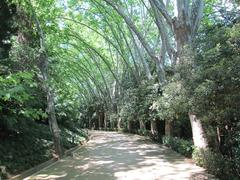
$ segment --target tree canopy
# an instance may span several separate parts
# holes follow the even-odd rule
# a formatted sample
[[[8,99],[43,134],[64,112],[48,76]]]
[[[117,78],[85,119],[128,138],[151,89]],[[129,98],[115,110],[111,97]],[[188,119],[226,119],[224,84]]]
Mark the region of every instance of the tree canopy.
[[[49,124],[56,155],[61,157],[63,153],[62,145],[66,144],[67,140],[61,137],[68,137],[64,132],[69,130],[73,132],[79,132],[81,128],[121,130],[144,135],[148,135],[158,142],[165,143],[170,146],[179,140],[179,144],[174,149],[188,156],[193,155],[197,163],[209,169],[213,173],[220,177],[225,173],[230,177],[239,177],[240,143],[239,105],[240,67],[240,25],[239,2],[232,0],[118,0],[46,0],[42,1],[30,0],[1,0],[0,5],[0,119],[0,138],[13,134],[26,133],[28,123],[45,125]],[[210,166],[212,159],[216,162],[214,166]]]

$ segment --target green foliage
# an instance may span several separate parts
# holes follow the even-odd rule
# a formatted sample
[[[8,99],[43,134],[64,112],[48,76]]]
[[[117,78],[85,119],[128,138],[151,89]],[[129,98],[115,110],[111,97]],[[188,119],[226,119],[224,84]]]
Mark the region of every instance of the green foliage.
[[[121,118],[122,118],[127,121],[132,121],[136,120],[138,109],[137,103],[138,99],[137,95],[136,94],[137,89],[129,89],[126,93],[124,97],[126,99],[122,101],[126,102],[124,104],[121,108],[120,114]]]
[[[38,93],[38,84],[34,81],[33,74],[29,72],[17,72],[19,73],[10,74],[6,76],[0,76],[0,112],[2,119],[0,124],[2,128],[9,129],[18,129],[19,121],[27,119],[36,120],[47,118],[47,114],[43,111],[41,106],[37,103],[33,103],[33,101],[41,97],[36,98],[34,94]]]
[[[208,150],[199,149],[195,148],[192,156],[194,161],[196,164],[205,168],[210,172],[208,173],[214,174],[219,178],[224,180],[231,179],[238,179],[239,177],[234,170],[234,163],[233,161],[228,159],[229,158],[225,158],[222,154],[211,151],[213,150],[207,149]]]
[[[234,143],[233,150],[233,156],[232,161],[234,165],[233,168],[235,172],[235,175],[236,173],[239,177],[240,175],[240,162],[239,164],[240,160],[240,125],[238,125],[238,130],[235,134],[234,132],[233,139]]]
[[[0,16],[1,21],[0,32],[0,58],[2,62],[3,60],[3,59],[8,57],[10,49],[11,49],[11,45],[9,41],[11,37],[12,34],[16,33],[16,29],[13,24],[13,18],[16,13],[16,9],[15,5],[12,4],[10,5],[7,0],[1,0],[0,5],[1,9]],[[2,64],[0,64],[0,72],[5,69],[3,67],[2,69]],[[7,62],[4,62],[5,65],[7,65]]]
[[[7,171],[10,173],[15,174],[47,160],[51,157],[51,151],[50,151],[52,144],[51,139],[51,135],[49,129],[46,125],[37,124],[33,122],[29,121],[22,129],[22,133],[16,133],[10,134],[6,133],[1,135],[0,151],[1,155],[0,158],[2,165],[7,167]],[[35,155],[38,154],[38,156]]]
[[[50,131],[48,125],[41,124],[34,122],[29,121],[23,128],[22,133],[7,134],[9,133],[1,134],[0,151],[0,159],[1,165],[6,167],[9,174],[16,174],[28,169],[50,159],[54,153],[53,146],[52,136]],[[68,149],[78,145],[82,141],[87,138],[87,134],[83,131],[78,129],[71,130],[61,127],[61,136],[64,148]]]
[[[153,109],[151,109],[151,106],[154,101],[154,99],[160,95],[158,91],[160,91],[159,89],[159,85],[157,84],[151,85],[152,82],[148,83],[146,81],[142,81],[141,85],[136,88],[132,88],[126,89],[121,101],[119,102],[121,103],[119,107],[120,111],[119,115],[124,122],[125,123],[125,127],[127,127],[127,122],[129,121],[133,122],[133,124],[138,124],[138,121],[141,120],[145,123],[150,121],[152,119],[158,119],[159,116],[158,116],[157,112]],[[133,128],[139,128],[138,125],[137,125]],[[144,132],[144,134],[149,134],[146,132],[148,131]]]
[[[150,122],[154,120],[162,123],[167,120],[173,122],[175,134],[187,139],[191,137],[188,112],[194,112],[200,119],[207,131],[210,146],[222,155],[218,160],[218,154],[204,153],[210,160],[215,161],[212,165],[206,160],[199,159],[199,163],[213,171],[224,158],[232,165],[223,164],[215,171],[219,176],[222,170],[239,173],[240,148],[239,125],[239,105],[240,63],[239,32],[240,26],[236,17],[238,13],[222,6],[219,0],[206,0],[201,32],[197,34],[197,39],[192,35],[193,44],[188,43],[182,57],[180,52],[174,52],[177,46],[175,40],[175,34],[162,17],[162,30],[158,31],[156,22],[160,20],[155,17],[150,4],[135,0],[112,2],[123,8],[124,12],[137,28],[135,32],[113,8],[103,1],[96,0],[76,1],[61,1],[49,0],[43,1],[11,0],[18,8],[16,19],[17,31],[12,26],[11,18],[15,11],[15,6],[9,7],[4,0],[0,4],[3,9],[0,18],[5,19],[0,29],[0,57],[8,57],[8,52],[12,46],[9,58],[0,61],[0,131],[4,132],[4,136],[14,136],[2,144],[9,149],[17,147],[12,144],[22,137],[33,144],[32,150],[27,151],[23,146],[29,146],[28,142],[23,141],[19,146],[20,152],[12,150],[15,158],[21,155],[25,157],[27,153],[34,154],[34,148],[39,155],[39,161],[30,156],[36,164],[50,156],[51,142],[49,131],[40,128],[39,134],[35,134],[38,128],[28,126],[28,123],[43,123],[47,125],[46,96],[41,86],[42,82],[42,75],[39,71],[40,62],[39,51],[41,53],[39,36],[44,37],[44,44],[49,64],[48,80],[47,85],[53,88],[57,121],[62,129],[62,140],[66,149],[74,146],[72,140],[79,142],[84,134],[75,128],[82,127],[97,128],[98,120],[106,121],[106,129],[114,129],[120,119],[124,129],[144,135],[150,135]],[[184,155],[190,157],[192,152],[192,142],[175,137],[163,137],[163,143]],[[156,60],[153,56],[166,57],[162,65],[166,75],[166,81],[160,84],[157,76],[158,72]],[[13,160],[9,158],[3,160],[10,170],[18,169],[22,170],[19,165],[25,163],[24,158],[19,158],[17,165],[9,162]],[[167,11],[171,17],[174,13],[174,1],[168,1]],[[221,141],[216,143],[216,128],[219,129]],[[168,41],[166,54],[160,54],[164,49],[164,41]],[[179,58],[176,66],[173,61],[176,54]],[[145,43],[138,37],[136,31],[143,36]],[[24,169],[32,165],[27,158],[27,165]],[[142,121],[146,127],[139,129]],[[12,36],[14,32],[18,32],[17,37]],[[166,30],[166,38],[161,36]],[[146,45],[150,46],[147,51]]]
[[[191,141],[186,140],[176,137],[175,137],[166,136],[162,137],[162,140],[163,144],[167,146],[172,148],[175,151],[187,157],[191,157],[193,152],[193,142]]]
[[[139,135],[151,137],[151,132],[148,130],[140,129],[139,128],[137,133],[139,134]]]
[[[150,108],[153,112],[155,110],[160,118],[161,119],[178,119],[180,114],[186,113],[188,105],[185,93],[185,89],[183,88],[181,83],[179,81],[173,80],[173,81],[166,84],[162,89],[162,96],[157,96],[159,97],[155,98]]]
[[[197,113],[199,118],[201,118],[207,132],[208,138],[210,143],[210,147],[214,149],[213,151],[207,150],[209,151],[204,152],[196,150],[194,158],[198,164],[203,166],[208,169],[212,173],[220,177],[233,177],[239,175],[239,163],[234,159],[239,159],[239,140],[238,136],[239,132],[239,126],[238,124],[240,115],[238,108],[240,106],[239,101],[240,95],[239,90],[240,78],[239,70],[240,66],[239,51],[240,48],[239,43],[239,23],[228,23],[228,26],[222,25],[212,27],[200,33],[198,41],[197,51],[196,55],[185,53],[185,60],[183,64],[179,66],[179,72],[181,76],[183,85],[186,91],[186,95],[189,99],[189,106],[192,111]],[[221,137],[221,139],[218,145],[216,145],[217,128],[218,126]],[[214,151],[219,153],[212,152]]]

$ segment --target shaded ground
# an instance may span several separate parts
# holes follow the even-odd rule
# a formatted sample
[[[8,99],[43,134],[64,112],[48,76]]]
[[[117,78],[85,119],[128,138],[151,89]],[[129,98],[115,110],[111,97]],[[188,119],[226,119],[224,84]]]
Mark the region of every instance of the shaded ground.
[[[74,152],[72,157],[68,157],[42,170],[36,174],[24,179],[26,180],[35,179],[64,179],[69,180],[73,179],[90,180],[111,180],[115,179],[120,180],[155,180],[162,179],[160,180],[171,179],[177,180],[184,179],[212,179],[205,171],[205,170],[195,165],[189,160],[167,148],[150,142],[143,137],[136,135],[129,135],[113,132],[108,132],[94,131],[92,133],[92,137],[87,146],[81,148]]]

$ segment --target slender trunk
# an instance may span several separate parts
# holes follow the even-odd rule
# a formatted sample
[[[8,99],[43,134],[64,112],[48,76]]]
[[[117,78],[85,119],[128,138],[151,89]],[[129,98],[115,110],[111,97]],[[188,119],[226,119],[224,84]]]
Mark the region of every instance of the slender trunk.
[[[146,130],[146,126],[144,121],[143,120],[139,120],[140,128],[142,130]]]
[[[165,135],[168,136],[173,136],[173,134],[172,121],[170,120],[166,120],[165,123]]]
[[[104,114],[105,113],[101,112],[99,114],[99,127],[101,130],[104,126]]]
[[[148,54],[155,62],[157,66],[158,72],[157,71],[161,83],[164,83],[165,79],[165,74],[163,66],[163,64],[160,65],[161,61],[159,61],[159,59],[156,54],[154,49],[152,48],[143,35],[139,30],[135,24],[132,20],[125,12],[124,8],[115,3],[114,0],[104,0],[104,1],[115,9],[118,14],[123,18],[125,22],[128,26],[135,34],[139,41],[142,45]]]
[[[157,121],[155,120],[151,120],[151,133],[153,136],[157,136],[158,134],[157,125]]]
[[[221,131],[220,127],[217,127],[216,132],[217,138],[216,142],[217,140],[216,147],[217,147],[219,151],[221,151],[222,139],[221,135]]]
[[[54,100],[54,95],[50,87],[47,82],[48,82],[48,60],[47,56],[44,52],[40,54],[40,59],[39,68],[41,72],[42,77],[43,85],[47,98],[47,106],[48,118],[51,134],[52,132],[56,154],[61,158],[63,154],[61,143],[60,131],[56,118]]]
[[[132,132],[132,121],[127,121],[127,126],[128,132]]]
[[[63,153],[61,143],[60,130],[58,126],[57,120],[56,119],[55,110],[53,94],[49,88],[48,88],[49,90],[47,92],[47,104],[49,116],[49,123],[50,129],[53,135],[53,139],[56,153],[59,157],[60,158],[62,157]]]
[[[164,84],[166,80],[165,72],[164,68],[164,64],[163,62],[165,58],[165,49],[163,45],[162,47],[160,57],[156,57],[155,59],[156,67],[157,76],[158,74],[159,83]]]
[[[115,127],[115,121],[111,119],[110,122],[110,128],[112,131]]]
[[[206,149],[208,147],[208,143],[206,135],[203,128],[202,123],[197,117],[194,113],[189,113],[189,116],[191,124],[192,129],[193,139],[194,145],[198,148]]]
[[[51,134],[52,132],[53,137],[54,145],[57,156],[60,158],[63,156],[63,152],[62,148],[61,143],[60,129],[59,129],[56,117],[54,101],[54,95],[52,90],[50,86],[49,85],[49,68],[47,52],[45,46],[45,37],[39,21],[34,11],[33,16],[33,17],[35,21],[37,29],[37,32],[39,36],[39,45],[40,47],[39,62],[38,66],[41,73],[42,78],[41,76],[40,78],[43,84],[43,87],[47,97],[47,104],[48,118]],[[29,1],[30,8],[34,9],[31,3]]]
[[[119,132],[121,129],[121,122],[122,120],[120,116],[118,119],[118,121],[117,126]]]
[[[98,122],[99,128],[97,129],[101,130],[102,126],[101,121],[101,113],[99,113],[98,118]]]
[[[142,63],[144,70],[148,79],[148,80],[152,80],[153,77],[152,76],[149,65],[146,61],[143,54],[143,49],[140,43],[139,46],[136,40],[132,31],[131,29],[130,31],[132,38],[135,50],[137,54],[136,53],[136,57],[138,54],[141,63]]]
[[[104,116],[104,129],[107,130],[107,113],[105,111]]]

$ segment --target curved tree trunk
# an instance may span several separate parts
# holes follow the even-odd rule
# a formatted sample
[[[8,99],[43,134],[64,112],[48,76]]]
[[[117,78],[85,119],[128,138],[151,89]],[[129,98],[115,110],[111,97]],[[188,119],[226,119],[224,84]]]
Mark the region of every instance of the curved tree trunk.
[[[194,113],[189,113],[189,116],[191,124],[192,129],[193,139],[194,144],[197,148],[201,148],[204,149],[208,147],[208,143],[206,135],[203,128],[202,123],[197,117]]]

